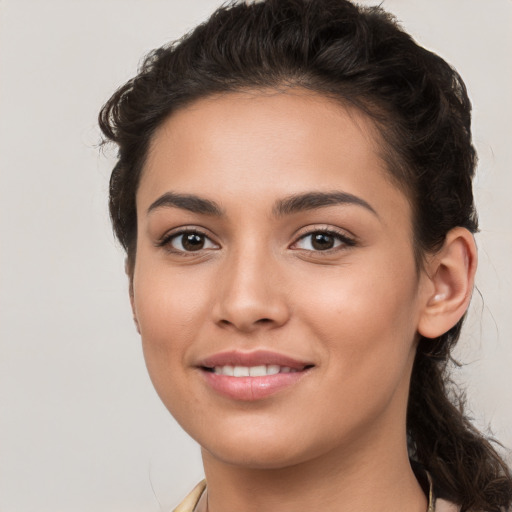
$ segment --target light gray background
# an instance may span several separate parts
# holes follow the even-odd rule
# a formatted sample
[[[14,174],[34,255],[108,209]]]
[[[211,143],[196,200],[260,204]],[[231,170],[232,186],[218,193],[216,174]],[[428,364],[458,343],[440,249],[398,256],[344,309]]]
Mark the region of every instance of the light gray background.
[[[169,510],[202,476],[198,449],[178,427],[156,397],[144,367],[139,340],[132,323],[123,268],[123,256],[113,240],[107,218],[106,194],[113,153],[99,154],[96,113],[115,88],[133,75],[141,55],[190,29],[220,3],[216,0],[186,2],[181,0],[0,0],[0,209],[1,246],[0,279],[0,512],[119,511],[123,512]],[[458,68],[467,83],[474,106],[474,133],[481,160],[476,188],[482,231],[478,236],[480,266],[477,282],[484,300],[475,294],[472,310],[458,354],[467,365],[456,377],[467,384],[469,401],[477,425],[490,425],[498,438],[512,448],[512,264],[511,152],[512,86],[512,4],[511,0],[385,0],[383,5],[396,14],[419,42],[438,52]]]

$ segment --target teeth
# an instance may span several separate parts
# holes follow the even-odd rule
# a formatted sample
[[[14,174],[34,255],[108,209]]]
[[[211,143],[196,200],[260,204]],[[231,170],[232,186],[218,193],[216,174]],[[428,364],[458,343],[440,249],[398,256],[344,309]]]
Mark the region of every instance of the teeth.
[[[236,377],[248,377],[249,375],[249,367],[237,366],[235,366],[233,370],[233,376]]]
[[[252,377],[263,376],[267,375],[267,369],[265,365],[261,365],[259,366],[249,367],[249,375]]]
[[[274,375],[279,373],[280,371],[280,367],[277,365],[268,365],[267,368],[267,374],[270,375]]]
[[[222,374],[230,376],[233,376],[234,374],[234,370],[233,366],[225,365],[227,366],[222,367]]]
[[[282,367],[278,365],[262,365],[250,367],[244,366],[235,366],[228,365],[224,366],[217,366],[213,368],[213,373],[237,377],[257,377],[270,375],[274,375],[280,373],[293,373],[299,371],[299,370],[288,367]]]

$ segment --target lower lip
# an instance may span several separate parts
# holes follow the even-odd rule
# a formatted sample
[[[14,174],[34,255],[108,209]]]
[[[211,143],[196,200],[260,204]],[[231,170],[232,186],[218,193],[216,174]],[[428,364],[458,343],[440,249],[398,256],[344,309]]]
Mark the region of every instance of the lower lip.
[[[308,374],[310,369],[291,373],[282,373],[258,377],[233,377],[202,370],[205,379],[211,388],[218,393],[234,400],[249,401],[254,401],[263,399],[292,386],[302,379],[307,372]]]

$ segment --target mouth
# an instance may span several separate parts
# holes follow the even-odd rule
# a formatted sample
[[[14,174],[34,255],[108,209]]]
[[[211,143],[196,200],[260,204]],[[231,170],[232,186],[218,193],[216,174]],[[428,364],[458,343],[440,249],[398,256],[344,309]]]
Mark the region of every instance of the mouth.
[[[314,363],[300,361],[285,355],[267,351],[258,351],[248,352],[233,351],[216,354],[205,359],[197,366],[200,370],[208,387],[213,391],[223,396],[234,400],[249,401],[261,400],[299,383],[314,367]]]
[[[314,365],[308,365],[298,368],[273,364],[266,365],[249,366],[231,365],[226,365],[210,367],[201,367],[205,371],[210,372],[218,375],[222,375],[240,378],[241,377],[262,377],[272,375],[301,372],[312,367]]]

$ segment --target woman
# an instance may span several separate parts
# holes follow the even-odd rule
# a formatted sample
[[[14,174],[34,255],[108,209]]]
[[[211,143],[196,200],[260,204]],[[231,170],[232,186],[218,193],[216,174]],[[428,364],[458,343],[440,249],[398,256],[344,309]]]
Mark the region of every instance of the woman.
[[[471,187],[475,164],[470,127],[470,104],[461,78],[444,60],[420,47],[381,8],[360,8],[345,0],[270,0],[256,3],[236,3],[218,10],[208,21],[176,43],[152,52],[137,76],[114,94],[99,115],[105,137],[119,145],[119,158],[111,178],[110,210],[116,234],[126,250],[131,303],[150,375],[163,402],[186,431],[201,445],[206,479],[177,510],[208,512],[250,511],[447,510],[495,511],[511,507],[512,479],[505,463],[450,399],[446,363],[457,340],[472,291],[477,258],[473,234],[478,228]]]

